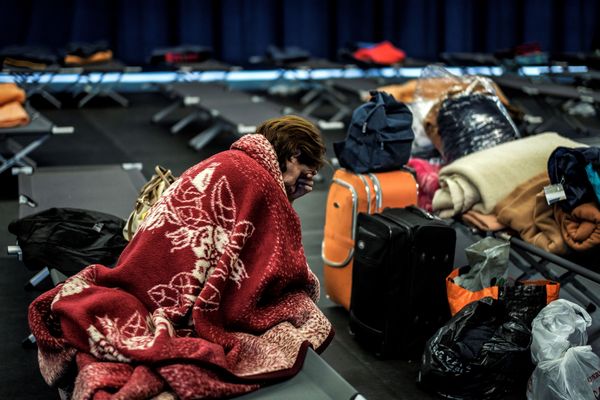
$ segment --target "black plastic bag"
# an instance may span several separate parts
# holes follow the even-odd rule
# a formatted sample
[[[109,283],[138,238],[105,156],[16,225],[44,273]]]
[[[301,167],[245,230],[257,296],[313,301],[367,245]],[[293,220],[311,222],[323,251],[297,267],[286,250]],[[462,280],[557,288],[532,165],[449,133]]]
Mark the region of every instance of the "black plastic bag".
[[[530,329],[533,320],[538,314],[547,304],[550,300],[548,290],[549,285],[558,285],[557,282],[544,280],[530,281],[518,281],[513,285],[504,285],[499,288],[499,299],[503,305],[505,314],[508,318],[517,319],[524,322]],[[555,296],[558,297],[558,292]]]
[[[527,380],[534,368],[530,358],[531,327],[532,309],[524,314],[518,313],[518,303],[511,303],[486,297],[464,307],[428,341],[421,362],[420,372],[417,381],[424,390],[434,391],[444,397],[458,399],[495,399],[515,391],[525,393]],[[543,304],[538,304],[537,312],[545,305],[545,298]]]
[[[73,275],[88,265],[97,263],[109,266],[113,266],[128,242],[123,238],[122,233],[125,221],[119,217],[95,211],[69,208],[52,208],[11,222],[8,228],[10,232],[17,236],[17,240],[22,252],[24,264],[30,269],[55,268],[67,275]]]
[[[446,162],[451,162],[466,155],[495,146],[502,143],[514,140],[519,137],[518,131],[510,117],[497,97],[481,93],[476,93],[447,98],[443,103],[438,113],[437,122],[443,148],[443,155]]]

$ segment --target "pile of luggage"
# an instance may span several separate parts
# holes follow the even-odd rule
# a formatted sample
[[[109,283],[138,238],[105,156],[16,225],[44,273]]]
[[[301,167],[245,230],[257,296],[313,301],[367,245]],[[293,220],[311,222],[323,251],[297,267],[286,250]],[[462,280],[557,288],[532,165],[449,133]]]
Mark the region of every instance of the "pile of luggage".
[[[527,393],[529,398],[593,398],[600,388],[600,361],[589,349],[571,350],[564,348],[551,366],[535,356],[531,344],[536,342],[536,323],[548,330],[546,312],[559,319],[553,309],[559,296],[560,283],[553,280],[514,280],[507,274],[510,246],[509,241],[489,236],[464,249],[470,264],[454,268],[457,239],[452,217],[459,216],[479,203],[482,207],[476,217],[485,219],[488,214],[480,211],[491,206],[487,213],[520,183],[547,171],[548,157],[558,148],[573,148],[578,144],[555,134],[540,135],[534,138],[523,138],[511,115],[518,114],[490,81],[479,77],[460,79],[437,75],[413,84],[409,98],[430,101],[426,107],[405,104],[407,93],[371,92],[371,99],[354,111],[346,140],[333,144],[340,167],[334,174],[328,194],[322,254],[324,263],[324,286],[329,299],[349,310],[349,327],[358,342],[381,357],[411,359],[420,361],[419,385],[448,398],[475,399],[497,398],[510,393]],[[506,174],[507,189],[491,178],[489,185],[498,184],[497,193],[484,192],[467,180],[463,188],[472,187],[472,193],[463,190],[461,202],[470,206],[463,209],[450,202],[445,215],[438,194],[456,195],[461,179],[457,172],[447,175],[457,180],[438,181],[439,174],[453,165],[460,166],[462,161],[484,156],[487,150],[519,157],[523,147],[528,151],[536,151],[541,161],[530,168],[514,165],[517,175]],[[414,158],[417,141],[424,133],[440,158],[437,169]],[[566,376],[558,366],[565,362],[582,365],[581,373]],[[574,304],[575,314],[587,321],[588,315]],[[440,99],[432,95],[441,91],[445,94]],[[573,159],[580,156],[569,151]],[[481,167],[473,167],[478,175]],[[584,340],[575,344],[584,347]]]

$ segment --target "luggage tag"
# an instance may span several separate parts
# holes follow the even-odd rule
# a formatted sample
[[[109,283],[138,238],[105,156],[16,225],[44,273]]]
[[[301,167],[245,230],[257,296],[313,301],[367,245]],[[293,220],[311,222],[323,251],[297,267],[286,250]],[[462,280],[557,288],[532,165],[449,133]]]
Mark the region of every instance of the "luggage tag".
[[[559,183],[550,185],[544,187],[544,192],[546,199],[548,205],[551,205],[559,201],[566,199],[566,195],[562,184],[563,180]]]
[[[95,223],[93,227],[92,226],[92,230],[96,231],[96,232],[100,233],[104,225],[103,223]]]

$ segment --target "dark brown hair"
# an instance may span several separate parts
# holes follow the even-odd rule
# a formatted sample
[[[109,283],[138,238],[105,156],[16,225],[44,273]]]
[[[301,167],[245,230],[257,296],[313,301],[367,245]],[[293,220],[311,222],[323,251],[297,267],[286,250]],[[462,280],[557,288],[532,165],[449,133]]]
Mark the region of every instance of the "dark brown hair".
[[[325,158],[326,148],[318,128],[311,122],[301,117],[293,115],[286,115],[279,117],[270,119],[263,122],[257,129],[257,133],[264,135],[273,146],[277,155],[280,168],[282,172],[286,172],[286,160],[299,153],[298,160],[300,163],[319,170],[325,162]]]

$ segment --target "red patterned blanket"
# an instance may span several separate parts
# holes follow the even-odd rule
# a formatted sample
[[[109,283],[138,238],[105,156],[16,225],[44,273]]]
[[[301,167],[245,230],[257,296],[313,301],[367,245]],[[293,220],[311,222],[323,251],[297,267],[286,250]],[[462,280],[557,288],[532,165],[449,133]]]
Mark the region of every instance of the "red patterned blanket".
[[[76,374],[73,399],[112,398],[143,399],[161,394],[185,399],[222,397],[245,393],[273,380],[292,376],[300,369],[308,345],[321,352],[334,335],[331,325],[315,304],[319,294],[318,280],[308,267],[301,242],[300,220],[287,199],[274,150],[262,135],[247,135],[235,143],[229,151],[215,155],[185,172],[156,203],[113,269],[93,264],[35,300],[28,309],[30,326],[38,344],[40,371],[49,385],[61,385],[74,369]]]

